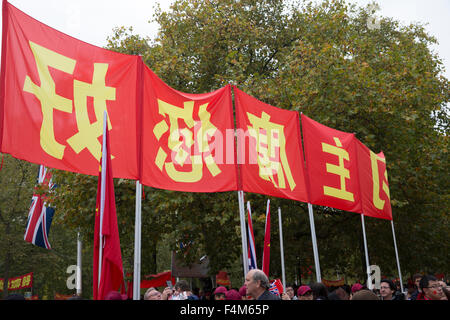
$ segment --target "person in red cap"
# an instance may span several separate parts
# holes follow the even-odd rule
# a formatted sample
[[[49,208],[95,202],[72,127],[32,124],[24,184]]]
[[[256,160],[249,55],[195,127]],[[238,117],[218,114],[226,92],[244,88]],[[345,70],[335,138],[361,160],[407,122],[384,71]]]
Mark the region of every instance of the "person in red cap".
[[[253,300],[253,298],[251,296],[247,295],[247,289],[245,285],[243,285],[239,290],[239,292],[241,296],[241,300]]]
[[[229,289],[225,294],[225,300],[241,300],[241,296],[239,292],[238,291],[234,289]]]
[[[352,285],[351,290],[351,294],[350,298],[357,292],[365,288],[359,283],[356,283]]]
[[[313,297],[312,290],[309,286],[303,285],[298,288],[297,293],[298,300],[313,300]]]
[[[225,300],[226,292],[227,294],[227,289],[223,286],[218,286],[213,293],[214,297],[214,300]]]
[[[105,300],[127,300],[127,295],[123,294],[125,295],[120,294],[118,291],[111,291],[105,296]]]

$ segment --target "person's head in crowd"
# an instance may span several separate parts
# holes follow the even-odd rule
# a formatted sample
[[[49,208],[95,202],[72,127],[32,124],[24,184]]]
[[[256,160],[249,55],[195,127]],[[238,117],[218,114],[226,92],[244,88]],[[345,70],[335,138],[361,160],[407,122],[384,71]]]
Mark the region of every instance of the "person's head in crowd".
[[[214,300],[225,300],[225,298],[227,291],[226,287],[222,286],[220,286],[215,289],[213,295],[214,293]]]
[[[298,300],[313,300],[313,295],[312,291],[310,287],[306,285],[303,285],[298,288],[297,293]]]
[[[396,291],[396,287],[392,280],[388,279],[382,279],[380,282],[380,293],[382,300],[392,300],[395,292]]]
[[[288,285],[286,288],[286,293],[291,300],[294,298],[295,294],[294,289],[292,285]]]
[[[370,290],[364,289],[356,292],[352,295],[351,300],[380,300],[378,296]]]
[[[239,292],[238,291],[234,289],[229,289],[225,294],[225,300],[241,300],[241,296]]]
[[[363,289],[364,288],[360,283],[356,283],[352,285],[351,289],[351,293],[353,294]]]
[[[161,293],[153,287],[151,287],[145,292],[144,296],[144,300],[161,300]]]
[[[435,276],[431,275],[424,275],[420,281],[419,285],[420,289],[423,294],[425,299],[428,300],[441,300],[445,295],[442,289],[442,287],[438,280]]]
[[[268,290],[270,286],[268,277],[266,275],[262,270],[257,269],[253,269],[248,272],[246,276],[244,285],[246,286],[247,290],[247,295],[251,295],[254,300],[261,296],[264,292]]]
[[[105,295],[105,300],[127,300],[127,296],[125,295],[120,294],[118,291],[111,291]]]
[[[327,300],[328,298],[328,290],[326,286],[322,283],[321,282],[319,283],[312,283],[310,287],[313,293],[313,300]]]
[[[252,299],[251,296],[247,295],[247,289],[245,285],[243,285],[239,290],[239,292],[241,296],[241,300],[250,300]]]

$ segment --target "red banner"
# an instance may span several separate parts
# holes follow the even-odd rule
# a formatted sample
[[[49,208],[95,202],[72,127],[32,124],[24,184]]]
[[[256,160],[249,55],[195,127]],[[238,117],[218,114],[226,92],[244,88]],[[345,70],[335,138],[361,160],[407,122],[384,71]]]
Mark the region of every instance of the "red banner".
[[[140,288],[161,287],[166,287],[167,285],[167,281],[171,281],[174,286],[176,281],[175,277],[172,277],[171,271],[166,271],[168,272],[163,272],[156,274],[149,275],[145,275],[143,280],[141,280],[140,284]]]
[[[357,160],[356,141],[354,134],[347,133],[327,127],[313,120],[302,114],[302,127],[305,151],[306,163],[309,178],[310,202],[317,205],[327,206],[343,210],[360,213],[362,212]]]
[[[242,187],[244,191],[291,199],[304,202],[308,202],[304,171],[304,163],[301,142],[298,112],[284,110],[264,103],[250,96],[234,87],[235,99],[238,145],[237,153],[241,171]]]
[[[237,173],[234,156],[234,135],[233,116],[230,85],[212,92],[204,94],[188,94],[172,89],[154,74],[149,68],[145,68],[144,77],[144,96],[142,152],[143,156],[142,184],[162,189],[193,192],[216,192],[237,190]]]
[[[226,286],[231,287],[231,282],[228,273],[225,271],[219,271],[216,276],[216,282],[217,286]]]
[[[0,94],[0,151],[10,154],[16,158],[58,169],[93,175],[98,174],[103,123],[103,112],[107,109],[115,177],[138,179],[136,112],[137,97],[137,79],[142,63],[140,57],[117,53],[91,45],[71,37],[51,28],[27,15],[3,0],[2,66]]]
[[[325,286],[330,287],[337,287],[342,286],[346,283],[345,282],[343,278],[338,280],[327,280],[322,278],[322,281],[321,281]]]
[[[18,290],[26,288],[31,288],[33,283],[33,274],[32,272],[25,275],[19,276],[20,277],[10,278],[8,281],[8,289],[9,291]],[[4,279],[2,279],[4,278],[0,279],[0,291],[3,291]]]
[[[376,154],[357,139],[358,164],[361,189],[362,205],[362,211],[364,215],[383,219],[392,220],[392,213],[390,201],[390,196],[386,164],[386,160],[383,152]]]

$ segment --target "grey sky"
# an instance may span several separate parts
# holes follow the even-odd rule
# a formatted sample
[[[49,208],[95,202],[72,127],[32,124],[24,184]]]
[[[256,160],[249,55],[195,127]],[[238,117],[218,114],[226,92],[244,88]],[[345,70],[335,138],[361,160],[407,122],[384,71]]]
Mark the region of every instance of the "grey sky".
[[[171,0],[78,0],[74,1],[60,0],[8,0],[11,4],[40,21],[56,29],[86,42],[103,47],[106,43],[106,38],[112,34],[112,28],[119,26],[133,26],[135,33],[144,36],[148,36],[152,38],[156,35],[158,26],[149,22],[153,15],[153,7],[157,3],[165,10],[169,8]],[[426,29],[429,33],[437,38],[439,44],[431,48],[442,58],[445,68],[445,78],[450,79],[450,38],[447,34],[450,30],[450,0],[377,0],[380,10],[377,11],[376,15],[391,17],[405,24],[416,22],[427,24]],[[348,0],[359,5],[364,6],[372,2],[371,0]]]

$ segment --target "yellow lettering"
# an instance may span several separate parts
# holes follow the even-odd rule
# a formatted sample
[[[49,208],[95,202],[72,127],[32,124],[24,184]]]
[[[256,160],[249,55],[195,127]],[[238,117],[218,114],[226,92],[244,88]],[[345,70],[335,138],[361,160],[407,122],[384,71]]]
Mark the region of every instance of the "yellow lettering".
[[[72,75],[76,64],[76,61],[52,51],[30,41],[29,44],[34,56],[40,80],[40,86],[34,83],[29,76],[26,76],[23,91],[34,94],[41,104],[43,119],[40,132],[40,142],[41,146],[46,153],[58,159],[63,159],[65,146],[57,142],[55,138],[53,120],[53,111],[54,109],[72,114],[72,101],[56,94],[55,88],[55,84],[50,74],[49,67],[51,67]]]
[[[87,83],[76,80],[74,82],[74,102],[78,132],[66,141],[78,155],[83,149],[87,148],[92,155],[99,161],[101,157],[101,144],[98,139],[103,133],[103,114],[107,109],[106,100],[115,100],[116,96],[116,89],[111,87],[107,87],[105,83],[106,74],[108,69],[108,64],[95,63],[92,84]],[[92,123],[90,121],[88,116],[87,97],[94,97],[94,109],[97,122]],[[108,116],[108,130],[112,129],[111,123]]]
[[[370,150],[371,166],[372,170],[373,188],[373,203],[376,208],[380,210],[384,209],[385,200],[380,199],[380,180],[378,166],[378,161],[385,163],[385,159],[378,156]],[[389,200],[390,198],[389,188],[386,182],[388,178],[387,175],[387,169],[384,175],[385,179],[382,183],[382,188]]]
[[[340,140],[335,137],[334,139],[336,146],[330,145],[331,144],[322,143],[322,151],[328,153],[332,154],[337,156],[339,160],[339,165],[331,164],[326,162],[326,171],[332,174],[337,174],[340,178],[340,188],[338,188],[327,186],[323,186],[324,194],[326,195],[354,202],[354,197],[353,193],[346,191],[346,179],[350,179],[350,174],[349,170],[345,168],[344,164],[344,160],[350,161],[348,152],[344,149],[342,149],[342,144]]]
[[[257,142],[256,146],[257,150],[257,161],[259,168],[259,173],[260,177],[267,181],[271,181],[276,188],[285,189],[286,187],[285,176],[287,178],[290,190],[294,190],[296,184],[291,172],[286,153],[286,142],[284,134],[284,126],[270,121],[271,116],[263,111],[260,118],[250,113],[246,113],[251,124],[248,128],[250,136],[254,137]],[[276,175],[278,179],[274,179]]]
[[[194,120],[193,116],[194,112],[194,101],[190,101],[184,102],[183,107],[175,106],[161,100],[158,100],[159,113],[168,119],[163,120],[154,126],[153,132],[158,141],[169,131],[168,146],[171,152],[171,157],[160,147],[154,162],[161,171],[165,169],[169,177],[175,181],[180,182],[196,182],[202,179],[203,173],[203,164],[205,163],[211,174],[216,177],[221,171],[213,159],[208,142],[208,136],[214,135],[217,129],[210,121],[211,116],[207,109],[208,104],[201,105],[199,109],[200,127],[197,133],[192,133],[198,122]],[[190,171],[181,171],[177,170],[176,165],[183,166],[188,164],[192,167]],[[199,154],[193,154],[192,148],[197,142]],[[179,129],[179,120],[183,120],[187,127]]]

